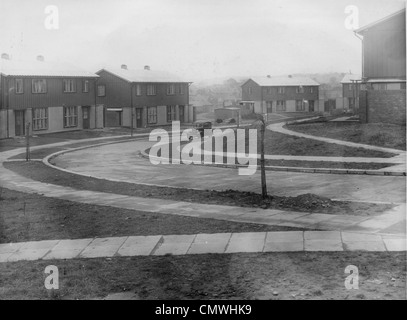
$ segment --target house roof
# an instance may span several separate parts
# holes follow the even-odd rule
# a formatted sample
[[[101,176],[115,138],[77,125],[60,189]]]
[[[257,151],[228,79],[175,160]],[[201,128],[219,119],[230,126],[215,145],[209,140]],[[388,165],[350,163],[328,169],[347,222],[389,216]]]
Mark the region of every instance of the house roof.
[[[127,69],[117,68],[104,68],[95,73],[99,74],[102,71],[106,71],[126,81],[131,82],[145,82],[156,83],[181,82],[188,83],[191,81],[186,81],[179,77],[170,73],[164,71],[140,69],[140,70]]]
[[[255,82],[260,86],[318,86],[321,85],[312,79],[307,77],[291,76],[274,76],[270,77],[267,76],[263,77],[253,77],[248,80],[252,80]]]
[[[361,75],[357,74],[345,74],[345,75],[342,80],[341,83],[352,83],[352,80],[357,81],[361,81]]]
[[[385,22],[392,19],[396,16],[403,14],[405,15],[406,9],[404,8],[385,17],[381,19],[371,23],[367,25],[356,30],[355,31],[355,32],[360,34],[375,26]]]
[[[35,60],[31,61],[22,61],[14,60],[0,59],[0,74],[7,76],[31,76],[54,77],[80,77],[95,78],[99,77],[95,73],[89,72],[68,64],[57,62],[59,63]]]

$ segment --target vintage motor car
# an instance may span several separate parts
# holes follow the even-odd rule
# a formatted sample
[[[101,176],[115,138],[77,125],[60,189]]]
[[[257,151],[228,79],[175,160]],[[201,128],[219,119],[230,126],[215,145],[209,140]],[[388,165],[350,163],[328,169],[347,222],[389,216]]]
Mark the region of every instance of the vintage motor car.
[[[205,133],[205,129],[209,129],[212,130],[212,123],[211,121],[203,120],[198,120],[193,123],[193,129],[194,129],[199,133],[200,137],[204,137]],[[190,137],[190,140],[192,140],[192,137]]]

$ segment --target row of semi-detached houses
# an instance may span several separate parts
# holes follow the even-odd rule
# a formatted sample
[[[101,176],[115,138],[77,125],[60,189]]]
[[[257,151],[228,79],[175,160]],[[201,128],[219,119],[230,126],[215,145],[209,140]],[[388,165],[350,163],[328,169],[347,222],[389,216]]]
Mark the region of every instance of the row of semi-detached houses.
[[[0,68],[0,139],[5,138],[25,135],[27,128],[34,134],[119,126],[125,126],[130,127],[133,120],[133,128],[140,128],[170,124],[174,119],[183,122],[191,122],[193,114],[189,101],[189,87],[190,83],[168,73],[151,70],[147,65],[141,70],[129,70],[125,64],[119,68],[103,69],[95,73],[90,73],[69,65],[44,61],[43,56],[38,56],[35,61],[25,62],[11,60],[7,54],[2,54]]]

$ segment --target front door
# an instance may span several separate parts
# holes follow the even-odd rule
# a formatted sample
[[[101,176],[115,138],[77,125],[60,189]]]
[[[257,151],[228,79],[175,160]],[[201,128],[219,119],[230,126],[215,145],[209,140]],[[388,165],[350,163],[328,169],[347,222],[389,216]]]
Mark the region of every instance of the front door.
[[[15,135],[18,136],[23,136],[25,133],[25,127],[24,114],[24,110],[16,110],[14,111],[15,115]]]
[[[144,109],[140,108],[136,108],[136,126],[137,128],[141,128],[142,126],[142,110]]]
[[[184,106],[179,106],[179,120],[182,124],[184,121]]]
[[[90,127],[90,117],[89,106],[84,106],[82,107],[83,125],[83,129],[89,129]]]

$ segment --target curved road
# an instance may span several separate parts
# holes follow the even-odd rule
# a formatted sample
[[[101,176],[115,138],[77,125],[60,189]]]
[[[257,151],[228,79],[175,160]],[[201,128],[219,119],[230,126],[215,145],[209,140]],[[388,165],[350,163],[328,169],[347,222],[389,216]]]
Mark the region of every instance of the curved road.
[[[142,141],[127,142],[84,149],[63,154],[53,159],[52,163],[59,167],[77,173],[98,178],[117,180],[126,182],[152,184],[164,186],[222,190],[228,189],[261,192],[259,172],[251,176],[239,176],[237,169],[219,168],[206,166],[188,165],[152,165],[148,159],[139,157],[138,152],[145,149],[154,144],[154,142]],[[358,175],[324,174],[266,171],[269,194],[285,196],[294,196],[306,193],[312,193],[335,199],[356,201],[377,202],[405,203],[406,197],[405,176],[380,176]]]

